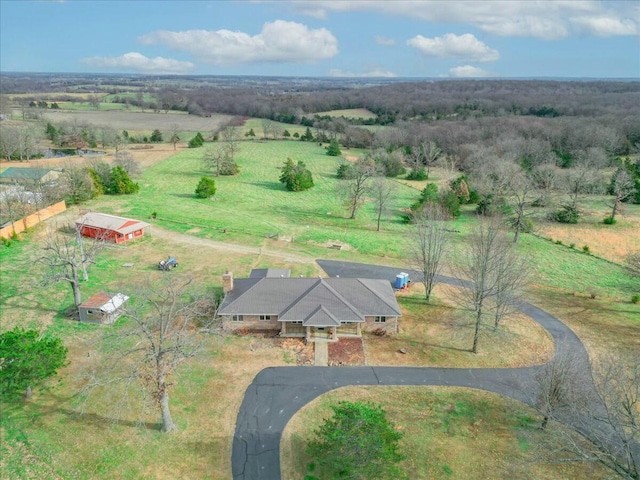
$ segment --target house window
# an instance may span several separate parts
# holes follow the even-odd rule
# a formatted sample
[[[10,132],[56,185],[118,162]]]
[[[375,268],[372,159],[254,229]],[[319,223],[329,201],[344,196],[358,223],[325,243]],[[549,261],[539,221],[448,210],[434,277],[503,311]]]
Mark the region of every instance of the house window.
[[[260,315],[259,318],[260,321],[270,321],[271,319],[271,315]]]
[[[375,316],[374,318],[374,322],[377,323],[385,323],[387,319],[387,317],[383,316]]]
[[[242,322],[244,320],[243,315],[233,315],[232,317],[232,321],[235,322]]]
[[[290,323],[296,325],[302,325],[303,322],[301,321],[292,321],[288,323]]]

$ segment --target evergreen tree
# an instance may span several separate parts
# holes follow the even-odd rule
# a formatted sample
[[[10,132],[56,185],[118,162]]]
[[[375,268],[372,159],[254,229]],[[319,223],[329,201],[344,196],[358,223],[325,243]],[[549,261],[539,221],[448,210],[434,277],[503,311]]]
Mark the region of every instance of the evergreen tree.
[[[307,169],[305,163],[301,161],[298,161],[297,165],[293,163],[293,159],[288,158],[284,165],[279,179],[289,191],[303,191],[312,188],[314,184],[311,171]]]
[[[329,156],[337,156],[341,155],[341,151],[337,140],[333,139],[332,141],[331,139],[330,145],[326,147],[326,154]]]
[[[162,133],[157,129],[155,129],[152,133],[150,137],[150,141],[156,143],[162,142],[163,140]]]
[[[215,180],[211,178],[206,177],[202,177],[196,188],[195,193],[196,197],[204,199],[209,198],[215,195],[216,191]]]
[[[128,194],[137,193],[139,190],[139,184],[132,181],[124,168],[118,165],[112,168],[110,182],[106,192],[110,194]]]
[[[325,478],[361,480],[404,478],[397,464],[405,457],[399,453],[399,440],[403,437],[386,418],[386,413],[380,406],[368,403],[342,401],[331,407],[334,413],[333,417],[327,419],[314,433],[316,438],[308,443],[307,452],[328,476]]]
[[[59,338],[41,334],[35,330],[27,330],[17,327],[12,330],[0,334],[0,392],[3,397],[9,399],[14,398],[23,393],[25,397],[30,398],[32,387],[55,375],[58,369],[65,365],[67,350]]]

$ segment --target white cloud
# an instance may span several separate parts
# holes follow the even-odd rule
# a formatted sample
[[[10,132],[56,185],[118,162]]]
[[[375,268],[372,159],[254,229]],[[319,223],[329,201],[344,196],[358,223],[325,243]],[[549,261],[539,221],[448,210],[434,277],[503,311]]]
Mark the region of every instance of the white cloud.
[[[95,67],[102,68],[117,69],[120,71],[130,71],[142,73],[173,74],[183,74],[192,71],[195,67],[193,63],[186,61],[180,61],[161,57],[149,58],[137,52],[130,52],[117,57],[90,57],[81,59],[82,63]]]
[[[498,75],[480,68],[469,65],[465,65],[463,66],[454,67],[449,70],[449,76],[457,78],[473,78],[494,77]]]
[[[225,30],[211,31],[202,30],[174,31],[159,30],[139,37],[140,42],[150,45],[162,44],[176,50],[188,52],[204,62],[216,65],[229,65],[259,62],[294,63],[310,62],[335,56],[338,52],[338,42],[331,32],[324,28],[310,29],[305,25],[299,23],[277,20],[263,25],[261,33],[253,36],[243,32]]]
[[[378,45],[387,46],[392,46],[396,44],[396,40],[392,38],[387,37],[379,35],[375,37],[375,41]]]
[[[456,35],[451,33],[448,33],[440,37],[429,38],[419,35],[407,40],[407,44],[419,50],[423,55],[432,57],[465,59],[482,62],[491,62],[496,61],[501,57],[497,50],[492,49],[471,34]]]
[[[321,18],[327,17],[328,12],[374,11],[390,15],[408,17],[429,22],[452,23],[474,26],[484,31],[503,36],[535,37],[550,40],[562,38],[570,35],[587,33],[599,35],[632,35],[637,32],[640,21],[637,13],[632,6],[635,2],[623,1],[580,0],[485,0],[481,1],[459,0],[396,0],[392,1],[370,0],[317,0],[312,2],[314,15]],[[301,13],[306,13],[309,4],[308,0],[292,0],[294,7]],[[605,19],[618,23],[623,28],[611,28],[613,23],[607,25]]]
[[[329,76],[333,77],[354,78],[371,78],[375,77],[380,78],[392,78],[398,76],[393,73],[382,68],[374,68],[362,73],[357,73],[345,71],[338,69],[333,69],[329,71]]]
[[[634,35],[639,32],[637,26],[632,20],[623,20],[605,16],[597,17],[577,17],[571,19],[574,24],[583,28],[588,33],[598,36],[606,37],[620,35]]]

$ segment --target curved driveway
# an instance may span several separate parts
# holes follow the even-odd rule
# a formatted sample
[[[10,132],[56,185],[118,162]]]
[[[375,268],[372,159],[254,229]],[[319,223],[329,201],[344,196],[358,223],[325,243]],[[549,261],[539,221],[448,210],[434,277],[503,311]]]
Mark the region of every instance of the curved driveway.
[[[529,404],[535,397],[535,386],[534,377],[540,366],[508,369],[500,368],[368,367],[269,367],[260,372],[248,388],[238,414],[232,450],[232,471],[234,480],[280,480],[280,441],[283,430],[288,422],[299,409],[318,396],[336,388],[353,385],[408,386],[456,386],[488,390]],[[588,365],[588,354],[577,336],[565,325],[557,319],[534,305],[522,301],[518,309],[543,326],[552,336],[556,345],[556,354],[570,354],[573,360],[585,360],[579,364]],[[372,265],[324,260],[317,260],[318,264],[331,276],[389,279],[392,283],[400,269]],[[447,277],[439,277],[440,282],[459,285],[457,280]],[[410,272],[413,278],[419,278],[417,272]]]

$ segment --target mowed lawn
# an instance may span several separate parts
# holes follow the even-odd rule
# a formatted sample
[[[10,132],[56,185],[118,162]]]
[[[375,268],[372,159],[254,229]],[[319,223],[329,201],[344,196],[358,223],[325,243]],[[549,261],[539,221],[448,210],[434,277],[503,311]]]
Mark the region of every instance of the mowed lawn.
[[[340,160],[327,156],[324,149],[317,144],[297,141],[242,141],[237,158],[241,171],[237,176],[216,178],[217,193],[212,200],[195,199],[194,190],[202,175],[213,175],[204,169],[202,158],[206,150],[215,144],[196,149],[188,149],[146,170],[142,179],[140,193],[134,196],[116,199],[122,211],[134,217],[147,218],[156,213],[156,222],[181,231],[199,229],[196,235],[254,245],[262,245],[266,238],[275,236],[303,247],[327,248],[328,244],[339,243],[353,253],[401,257],[405,256],[407,225],[401,220],[402,210],[416,200],[419,192],[415,189],[391,180],[397,188],[387,211],[383,213],[381,232],[376,232],[376,213],[373,203],[364,204],[355,220],[348,219],[344,203],[339,197],[339,190],[346,184],[334,176]],[[279,181],[281,165],[290,157],[295,162],[302,160],[312,172],[315,186],[306,192],[288,192]]]
[[[459,388],[407,387],[345,387],[325,394],[305,406],[293,417],[284,430],[280,447],[282,480],[301,480],[308,473],[307,466],[314,460],[305,453],[306,444],[313,436],[312,432],[332,413],[330,406],[341,400],[371,402],[381,405],[387,413],[387,417],[404,436],[400,441],[400,451],[407,457],[400,464],[409,479],[448,479],[491,480],[499,478],[550,480],[563,479],[614,478],[609,471],[594,462],[554,462],[548,460],[560,445],[557,441],[561,427],[552,423],[545,432],[539,429],[542,418],[531,409],[516,401],[487,392]],[[312,473],[321,479],[330,478],[320,467]],[[553,449],[545,450],[545,442],[550,442]]]

